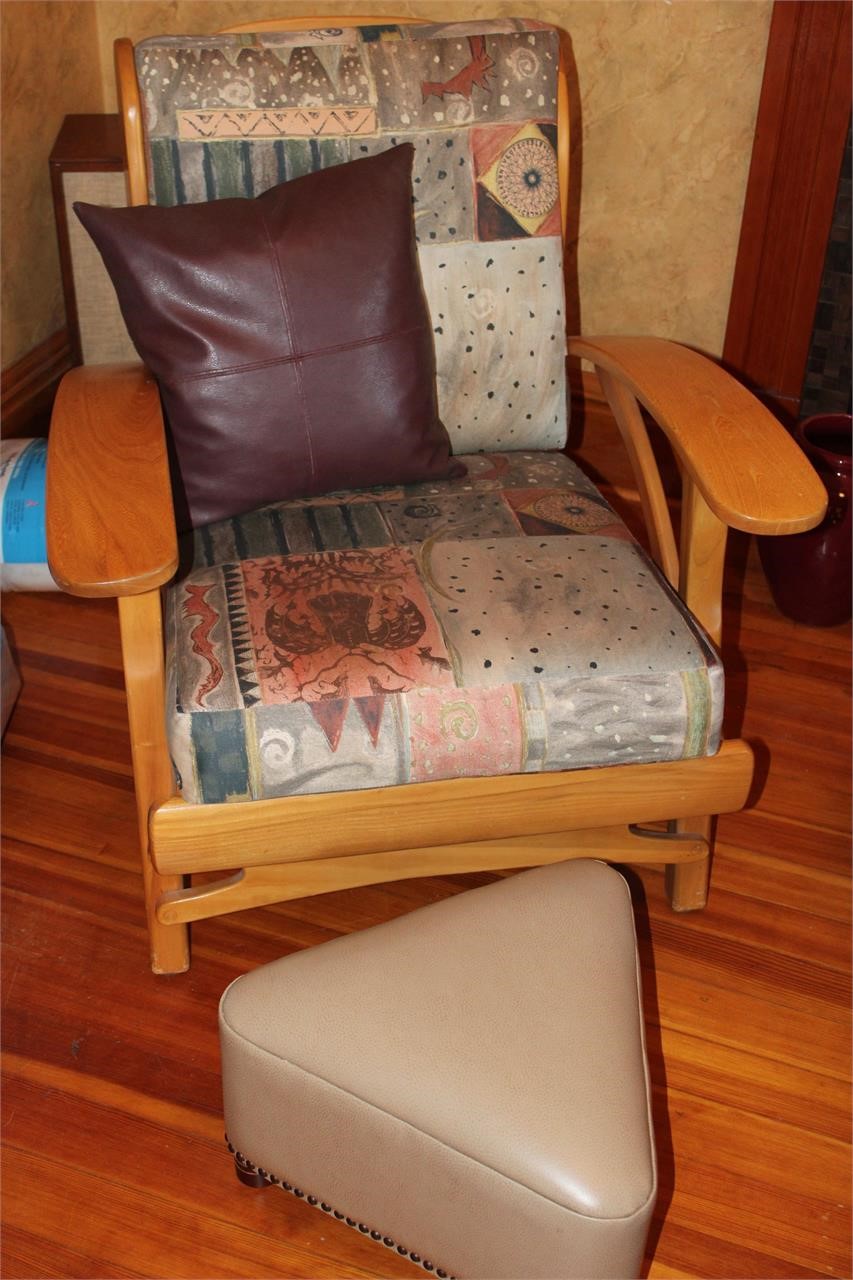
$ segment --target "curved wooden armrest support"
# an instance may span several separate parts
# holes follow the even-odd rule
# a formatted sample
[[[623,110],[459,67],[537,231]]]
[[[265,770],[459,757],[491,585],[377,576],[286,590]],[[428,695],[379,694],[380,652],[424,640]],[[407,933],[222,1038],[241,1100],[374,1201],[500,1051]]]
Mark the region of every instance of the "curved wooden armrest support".
[[[718,365],[684,346],[654,337],[618,337],[570,338],[569,354],[591,361],[599,371],[625,385],[654,418],[668,438],[680,462],[713,513],[729,527],[760,535],[792,534],[814,527],[824,515],[828,495],[816,473],[783,427],[757,399]]]
[[[76,367],[64,377],[57,395],[49,435],[46,500],[48,561],[57,583],[70,593],[88,597],[137,595],[159,587],[173,577],[179,561],[165,435],[157,385],[141,364]]]

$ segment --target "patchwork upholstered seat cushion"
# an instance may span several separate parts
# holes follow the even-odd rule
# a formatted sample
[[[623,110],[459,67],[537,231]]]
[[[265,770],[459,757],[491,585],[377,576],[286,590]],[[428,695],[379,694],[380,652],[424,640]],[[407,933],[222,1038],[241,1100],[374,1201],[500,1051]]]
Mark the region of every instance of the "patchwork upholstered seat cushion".
[[[363,788],[439,779],[669,760],[715,752],[719,740],[723,687],[722,666],[705,636],[611,509],[575,465],[560,452],[468,455],[466,478],[286,502],[196,531],[185,555],[192,566],[167,593],[170,742],[182,792],[188,800],[209,802]]]

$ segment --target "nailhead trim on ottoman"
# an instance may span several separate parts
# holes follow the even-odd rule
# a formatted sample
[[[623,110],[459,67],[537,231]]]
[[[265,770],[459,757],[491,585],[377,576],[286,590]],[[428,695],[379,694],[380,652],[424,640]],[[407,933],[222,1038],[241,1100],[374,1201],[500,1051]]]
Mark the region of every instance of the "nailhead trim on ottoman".
[[[275,1184],[437,1275],[514,1280],[610,1280],[638,1276],[656,1193],[656,1177],[633,914],[624,878],[601,862],[573,861],[536,869],[451,898],[385,924],[283,958],[235,981],[223,995],[220,1011],[226,1128],[240,1177],[251,1185]]]
[[[254,1165],[240,1152],[235,1150],[226,1133],[227,1149],[234,1154],[236,1172],[241,1181],[250,1186],[276,1185],[313,1207],[317,1207],[324,1213],[365,1235],[369,1234],[371,1239],[402,1256],[406,1257],[440,1280],[458,1280],[455,1276],[400,1244],[381,1232],[351,1218],[315,1196],[306,1194],[282,1178]]]

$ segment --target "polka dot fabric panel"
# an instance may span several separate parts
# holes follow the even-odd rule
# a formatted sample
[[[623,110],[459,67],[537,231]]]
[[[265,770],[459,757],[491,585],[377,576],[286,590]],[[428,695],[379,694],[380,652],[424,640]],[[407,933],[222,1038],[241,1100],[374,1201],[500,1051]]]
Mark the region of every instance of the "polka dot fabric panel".
[[[467,456],[464,479],[287,502],[195,531],[182,556],[193,567],[167,594],[170,739],[180,785],[187,800],[211,802],[372,787],[438,779],[669,760],[714,753],[719,743],[723,695],[722,667],[707,638],[594,487],[563,453],[525,452]]]
[[[148,145],[152,203],[168,205],[256,194],[291,178],[409,141],[415,145],[413,184],[415,232],[435,337],[439,407],[455,452],[560,447],[566,438],[565,317],[556,145],[558,35],[555,29],[528,19],[500,19],[487,22],[363,27],[196,37],[161,37],[139,43],[136,54]]]

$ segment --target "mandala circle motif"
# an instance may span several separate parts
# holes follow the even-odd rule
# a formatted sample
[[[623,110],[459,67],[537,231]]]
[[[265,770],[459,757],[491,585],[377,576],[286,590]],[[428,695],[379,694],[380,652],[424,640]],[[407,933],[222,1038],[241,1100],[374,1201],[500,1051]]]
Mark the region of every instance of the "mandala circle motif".
[[[531,513],[550,523],[577,531],[592,530],[612,522],[613,517],[606,509],[580,495],[547,494],[533,501]]]
[[[510,145],[500,159],[496,177],[498,191],[503,202],[510,210],[528,218],[543,217],[551,210],[556,201],[558,193],[558,181],[556,157],[552,146],[544,138],[524,138]]]

